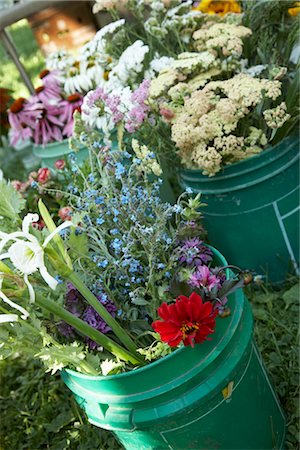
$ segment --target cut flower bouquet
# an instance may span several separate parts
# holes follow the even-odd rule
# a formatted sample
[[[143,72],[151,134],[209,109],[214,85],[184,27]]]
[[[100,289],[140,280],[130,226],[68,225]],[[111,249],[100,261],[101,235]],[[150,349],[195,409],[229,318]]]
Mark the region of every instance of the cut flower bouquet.
[[[174,206],[162,202],[159,197],[160,180],[154,180],[158,164],[154,154],[135,142],[132,155],[125,151],[111,152],[105,146],[98,152],[90,148],[90,162],[81,168],[73,162],[73,180],[65,194],[69,204],[69,213],[57,228],[45,206],[40,200],[39,211],[46,226],[41,230],[31,225],[39,220],[38,214],[27,214],[21,219],[24,202],[10,184],[2,181],[0,190],[2,223],[0,235],[0,274],[2,357],[18,351],[19,346],[36,357],[41,358],[52,372],[67,367],[89,374],[110,374],[128,370],[166,355],[179,346],[195,345],[213,337],[216,322],[231,313],[227,295],[233,290],[243,285],[247,277],[239,268],[237,277],[225,267],[218,267],[211,248],[204,243],[199,209],[201,205],[199,196],[193,199],[184,192]]]

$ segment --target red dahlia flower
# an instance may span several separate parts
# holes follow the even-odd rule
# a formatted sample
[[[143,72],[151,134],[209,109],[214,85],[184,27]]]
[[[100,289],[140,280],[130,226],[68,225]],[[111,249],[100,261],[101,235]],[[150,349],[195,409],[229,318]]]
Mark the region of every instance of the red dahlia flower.
[[[214,332],[215,324],[215,318],[218,312],[214,311],[211,301],[203,303],[202,298],[194,292],[188,297],[182,295],[178,297],[175,303],[169,305],[165,302],[159,307],[158,312],[163,321],[156,321],[152,323],[153,329],[159,333],[162,341],[167,343],[172,347],[176,347],[182,340],[185,346],[191,345],[193,348],[195,343],[200,343],[206,340],[208,335]]]

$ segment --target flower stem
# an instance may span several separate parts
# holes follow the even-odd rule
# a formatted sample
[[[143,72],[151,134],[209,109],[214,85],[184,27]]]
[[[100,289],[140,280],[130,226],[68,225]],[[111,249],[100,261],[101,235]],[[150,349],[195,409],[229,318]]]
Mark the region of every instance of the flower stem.
[[[36,295],[36,303],[43,308],[54,314],[61,319],[73,327],[79,332],[93,340],[99,345],[103,346],[103,348],[122,360],[128,362],[132,363],[134,365],[139,365],[144,362],[138,355],[134,355],[106,336],[69,312],[53,301],[40,295]]]
[[[136,354],[136,345],[115,319],[111,315],[95,296],[85,285],[81,280],[74,272],[73,272],[68,275],[68,279],[73,285],[81,294],[111,328],[114,333],[131,353]]]

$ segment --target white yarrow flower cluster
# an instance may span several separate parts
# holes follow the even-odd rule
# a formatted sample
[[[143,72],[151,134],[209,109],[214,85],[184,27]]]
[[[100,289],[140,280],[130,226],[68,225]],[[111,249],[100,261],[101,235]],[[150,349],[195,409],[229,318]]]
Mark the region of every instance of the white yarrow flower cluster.
[[[167,68],[174,62],[174,58],[165,56],[161,56],[157,53],[156,53],[154,58],[150,63],[149,69],[145,71],[145,75],[144,78],[147,79],[151,79],[155,77],[158,73]]]
[[[141,40],[137,40],[122,53],[116,66],[111,70],[109,82],[112,84],[116,83],[118,80],[124,87],[136,80],[137,75],[143,71],[144,67],[144,62],[145,56],[149,51],[149,47],[142,42]]]

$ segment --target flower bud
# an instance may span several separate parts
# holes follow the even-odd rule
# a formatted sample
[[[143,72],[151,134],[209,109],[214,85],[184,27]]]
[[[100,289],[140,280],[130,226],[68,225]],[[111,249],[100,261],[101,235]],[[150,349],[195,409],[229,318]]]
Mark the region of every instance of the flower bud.
[[[171,120],[174,116],[174,114],[172,110],[165,108],[161,108],[160,111],[161,116],[162,116],[167,120]]]
[[[245,272],[244,271],[243,276],[244,285],[248,285],[249,284],[253,281],[253,277],[251,273],[249,272]]]
[[[21,181],[17,180],[13,180],[11,183],[13,187],[16,191],[19,191],[21,189],[22,183]]]
[[[56,169],[61,170],[63,170],[65,167],[65,161],[62,159],[60,159],[56,161],[54,165]]]
[[[67,207],[62,207],[58,212],[59,217],[64,221],[69,220],[71,220],[71,215],[72,211],[73,211],[71,207],[65,206]]]
[[[45,224],[43,220],[41,218],[38,222],[34,222],[32,223],[32,227],[36,229],[41,230],[45,227]]]
[[[47,168],[41,168],[38,170],[38,174],[37,181],[42,184],[43,184],[47,182],[51,175],[51,173],[49,169]]]
[[[225,307],[224,309],[219,311],[219,317],[224,318],[228,317],[229,315],[230,317],[231,311],[229,307]]]

